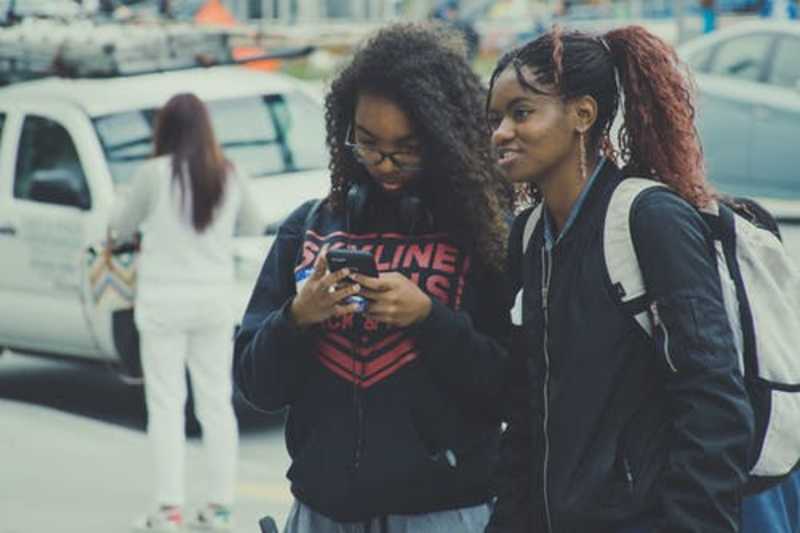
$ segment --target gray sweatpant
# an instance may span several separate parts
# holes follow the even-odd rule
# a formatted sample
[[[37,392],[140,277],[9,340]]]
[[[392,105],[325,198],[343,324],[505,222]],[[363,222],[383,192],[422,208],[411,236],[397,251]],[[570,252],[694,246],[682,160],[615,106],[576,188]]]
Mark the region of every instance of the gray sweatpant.
[[[483,533],[489,521],[491,509],[488,503],[473,507],[415,515],[391,515],[373,518],[364,522],[346,523],[336,522],[317,512],[295,499],[283,533]]]

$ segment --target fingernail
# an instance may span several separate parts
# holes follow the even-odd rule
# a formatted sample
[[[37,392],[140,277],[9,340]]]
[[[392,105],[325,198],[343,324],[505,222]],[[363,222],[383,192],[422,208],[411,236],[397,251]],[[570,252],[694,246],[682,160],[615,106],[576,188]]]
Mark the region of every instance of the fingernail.
[[[353,292],[359,292],[361,287],[357,284],[353,285]]]

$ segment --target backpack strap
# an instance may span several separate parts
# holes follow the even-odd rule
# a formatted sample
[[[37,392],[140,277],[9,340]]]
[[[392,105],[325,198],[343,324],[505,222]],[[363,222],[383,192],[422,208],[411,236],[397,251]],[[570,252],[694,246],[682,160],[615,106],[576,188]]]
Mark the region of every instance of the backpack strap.
[[[526,218],[521,235],[521,252],[519,257],[521,277],[524,277],[524,257],[536,226],[541,218],[542,210],[542,205],[541,203],[531,209]],[[512,325],[520,327],[523,323],[523,296],[524,288],[519,288],[514,299],[514,303],[510,311],[510,316]]]
[[[295,265],[299,264],[302,258],[305,238],[307,233],[311,228],[315,218],[326,198],[321,198],[315,200],[308,210],[304,219],[302,228],[299,237],[299,244],[295,260]]]
[[[720,275],[723,298],[731,325],[734,343],[739,357],[741,371],[747,376],[759,376],[754,320],[737,256],[738,252],[737,233],[737,216],[733,210],[724,204],[715,201],[700,210],[703,217],[710,229],[715,242],[717,253],[715,257]],[[758,227],[755,222],[739,218],[740,223]]]
[[[308,211],[304,221],[303,229],[301,237],[305,239],[305,235],[312,225],[315,217],[322,205],[326,198],[321,198],[316,200],[315,200],[313,204]]]
[[[650,179],[632,177],[623,179],[613,192],[605,217],[603,241],[605,261],[610,283],[613,290],[613,295],[626,313],[633,317],[644,332],[651,337],[653,325],[648,315],[649,303],[643,278],[636,253],[630,226],[630,216],[633,203],[641,193],[654,187],[665,187],[665,185]]]
[[[543,203],[540,202],[531,212],[528,217],[525,224],[522,236],[522,257],[524,257],[534,231],[542,215]]]

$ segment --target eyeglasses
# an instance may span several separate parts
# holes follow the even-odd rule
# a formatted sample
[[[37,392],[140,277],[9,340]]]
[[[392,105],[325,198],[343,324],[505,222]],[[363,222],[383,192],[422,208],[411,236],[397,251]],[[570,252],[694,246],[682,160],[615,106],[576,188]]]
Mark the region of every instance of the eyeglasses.
[[[389,159],[396,169],[400,171],[415,171],[421,169],[421,154],[417,151],[412,151],[408,150],[391,152],[385,152],[372,146],[357,143],[352,140],[352,123],[348,128],[346,136],[345,145],[352,151],[354,156],[359,163],[368,166],[376,166],[381,164],[385,159]]]

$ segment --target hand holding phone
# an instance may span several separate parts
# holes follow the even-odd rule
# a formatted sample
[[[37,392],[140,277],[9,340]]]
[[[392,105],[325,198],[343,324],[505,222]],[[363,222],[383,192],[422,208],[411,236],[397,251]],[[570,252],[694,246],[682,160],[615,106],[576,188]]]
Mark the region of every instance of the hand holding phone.
[[[379,274],[377,268],[374,258],[371,254],[367,252],[348,249],[338,249],[327,252],[326,259],[329,270],[334,273],[346,268],[353,274],[359,274],[371,278],[378,278]],[[366,311],[367,305],[367,300],[362,296],[356,294],[348,297],[345,301],[348,304],[357,305],[358,312],[362,312]],[[348,277],[345,282],[350,284],[354,283],[352,278]]]
[[[417,284],[400,272],[384,272],[377,278],[372,278],[355,273],[351,275],[354,281],[360,285],[359,297],[365,298],[370,302],[366,312],[366,317],[391,326],[406,327],[424,320],[430,314],[433,303],[430,296],[423,292]]]
[[[350,273],[349,268],[339,269],[335,272],[330,272],[326,259],[326,247],[317,257],[310,274],[306,273],[297,288],[297,294],[293,297],[289,310],[289,318],[296,326],[305,327],[317,324],[336,316],[345,316],[359,311],[360,304],[347,302],[348,297],[355,295],[360,291],[360,287],[352,283],[343,283]]]
[[[373,256],[369,252],[347,249],[332,250],[327,252],[326,258],[330,272],[335,272],[343,268],[347,268],[352,272],[375,278],[379,277],[377,267]]]

